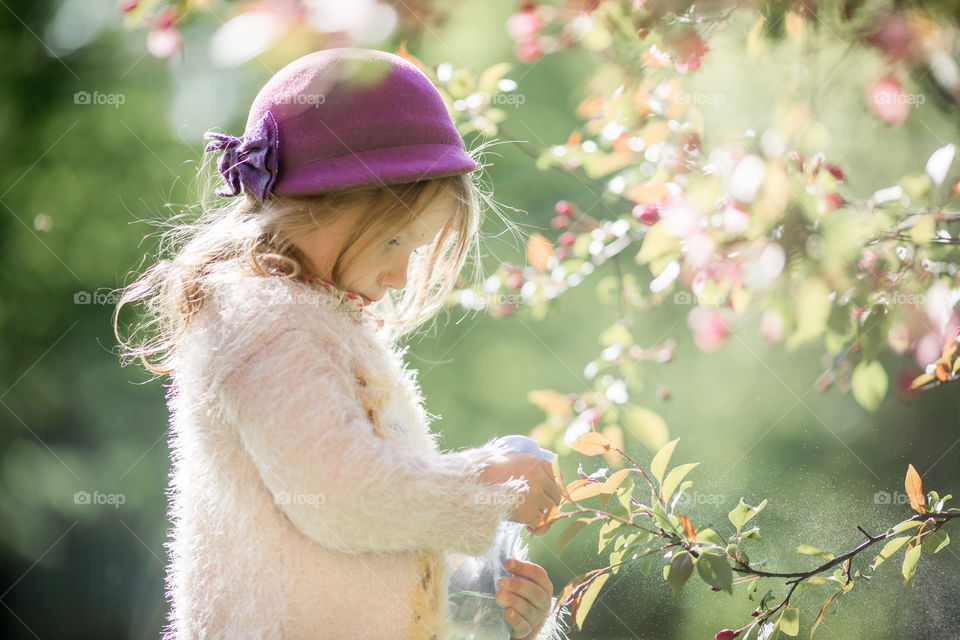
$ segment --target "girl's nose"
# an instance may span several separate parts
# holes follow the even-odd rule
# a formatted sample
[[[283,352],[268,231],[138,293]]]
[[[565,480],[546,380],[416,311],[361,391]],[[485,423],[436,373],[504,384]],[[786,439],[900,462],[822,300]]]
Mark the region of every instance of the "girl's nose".
[[[383,274],[380,279],[380,285],[397,290],[403,289],[407,283],[407,266],[405,263],[403,266],[394,269]]]

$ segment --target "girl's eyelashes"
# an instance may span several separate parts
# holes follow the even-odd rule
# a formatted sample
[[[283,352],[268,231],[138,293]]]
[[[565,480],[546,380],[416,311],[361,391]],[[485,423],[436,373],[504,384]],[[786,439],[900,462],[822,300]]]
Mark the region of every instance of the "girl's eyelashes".
[[[413,250],[411,253],[414,255],[421,256],[425,255],[427,249],[426,245]],[[391,247],[400,245],[399,238],[395,237],[388,242],[388,247]]]

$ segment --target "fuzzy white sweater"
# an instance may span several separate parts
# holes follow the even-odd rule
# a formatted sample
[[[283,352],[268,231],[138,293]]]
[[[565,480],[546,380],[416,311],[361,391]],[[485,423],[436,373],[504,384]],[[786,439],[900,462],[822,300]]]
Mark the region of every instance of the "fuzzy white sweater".
[[[172,469],[168,493],[171,522],[166,582],[170,613],[164,639],[445,639],[449,625],[447,593],[451,564],[456,554],[480,555],[491,547],[497,526],[527,484],[520,476],[498,485],[482,483],[477,474],[499,454],[490,441],[478,448],[442,453],[429,427],[434,417],[425,411],[416,372],[404,365],[405,349],[386,343],[372,322],[339,292],[284,278],[252,276],[222,268],[211,275],[211,293],[182,336],[166,399],[170,412]],[[539,640],[566,638],[561,622],[552,612],[527,638]]]

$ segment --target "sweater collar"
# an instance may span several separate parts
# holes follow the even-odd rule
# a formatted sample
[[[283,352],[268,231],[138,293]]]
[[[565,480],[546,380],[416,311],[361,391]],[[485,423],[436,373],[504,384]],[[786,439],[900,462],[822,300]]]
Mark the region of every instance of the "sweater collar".
[[[328,295],[335,303],[335,307],[357,324],[369,323],[381,328],[384,322],[382,318],[365,307],[362,296],[339,288],[331,282],[311,274],[302,273],[292,279],[298,282]],[[275,275],[281,276],[288,275],[283,265],[273,261],[269,261],[268,270]]]

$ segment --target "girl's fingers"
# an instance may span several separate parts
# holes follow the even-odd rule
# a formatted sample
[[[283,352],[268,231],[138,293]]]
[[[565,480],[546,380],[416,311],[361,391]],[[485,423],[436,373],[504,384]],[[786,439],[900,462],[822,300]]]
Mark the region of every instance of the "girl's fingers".
[[[511,634],[511,638],[522,638],[529,634],[534,626],[532,622],[521,614],[514,607],[508,607],[505,611],[505,615],[508,621],[514,630]]]
[[[550,596],[540,585],[528,579],[519,577],[512,578],[502,578],[498,583],[498,589],[506,594],[509,601],[511,594],[518,599],[523,598],[534,610],[543,610],[549,608],[551,603]],[[507,603],[513,605],[512,601]]]
[[[514,559],[510,559],[505,568],[516,576],[528,579],[543,589],[548,594],[552,597],[553,585],[545,569],[539,565],[532,562]]]
[[[543,500],[552,507],[557,507],[562,496],[558,487],[555,484],[551,486],[545,487],[542,493],[542,500]]]
[[[543,492],[551,505],[558,505],[562,497],[562,493],[560,487],[554,480],[544,486]]]

